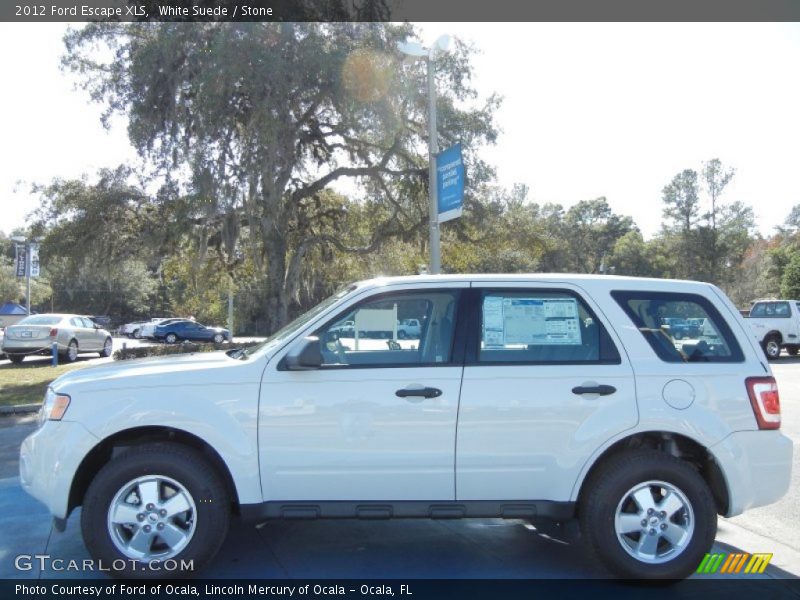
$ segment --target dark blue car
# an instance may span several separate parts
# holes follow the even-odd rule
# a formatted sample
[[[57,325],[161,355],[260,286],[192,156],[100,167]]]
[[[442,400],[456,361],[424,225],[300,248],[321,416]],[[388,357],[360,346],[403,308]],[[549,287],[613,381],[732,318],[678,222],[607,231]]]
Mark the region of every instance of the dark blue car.
[[[223,328],[206,326],[192,321],[178,321],[165,324],[160,324],[155,328],[154,335],[155,339],[162,340],[170,344],[185,340],[220,343],[231,340],[231,334],[229,330]]]

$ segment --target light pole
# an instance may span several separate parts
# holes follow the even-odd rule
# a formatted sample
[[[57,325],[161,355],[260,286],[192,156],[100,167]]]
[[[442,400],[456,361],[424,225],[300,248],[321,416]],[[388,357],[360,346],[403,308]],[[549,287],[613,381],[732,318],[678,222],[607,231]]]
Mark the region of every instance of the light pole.
[[[38,244],[40,241],[40,237],[32,240],[19,236],[15,236],[10,239],[19,244],[23,244],[25,251],[25,266],[26,288],[26,307],[27,315],[30,316],[31,312],[30,306],[31,304],[30,298],[31,294],[31,247],[32,243]]]
[[[435,61],[437,51],[446,52],[449,46],[451,38],[447,35],[442,35],[429,49],[416,42],[402,42],[398,44],[398,49],[406,55],[426,61],[427,72],[429,116],[428,120],[429,130],[429,231],[430,258],[429,273],[438,275],[441,271],[440,236],[438,219],[436,157],[438,146],[435,75]]]

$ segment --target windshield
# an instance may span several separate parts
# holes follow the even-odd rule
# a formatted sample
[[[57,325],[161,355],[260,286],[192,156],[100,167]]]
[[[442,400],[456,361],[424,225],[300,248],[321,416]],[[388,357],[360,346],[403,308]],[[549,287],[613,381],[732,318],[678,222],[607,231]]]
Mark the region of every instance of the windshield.
[[[20,325],[54,325],[59,323],[63,319],[59,316],[35,315],[37,316],[30,316],[23,319],[16,324]]]
[[[301,315],[257,345],[249,347],[243,350],[239,357],[244,358],[264,349],[275,346],[304,326],[332,305],[357,288],[356,284],[349,284],[305,313]]]

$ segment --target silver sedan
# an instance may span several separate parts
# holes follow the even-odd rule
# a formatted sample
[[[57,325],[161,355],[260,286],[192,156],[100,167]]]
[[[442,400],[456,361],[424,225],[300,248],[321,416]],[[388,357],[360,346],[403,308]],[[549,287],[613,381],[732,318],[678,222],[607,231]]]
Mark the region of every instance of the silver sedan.
[[[111,355],[113,342],[110,332],[101,328],[86,316],[67,314],[39,314],[28,316],[12,326],[7,327],[2,342],[2,350],[13,363],[21,363],[26,356],[34,354],[47,354],[51,352],[52,344],[57,343],[61,359],[67,362],[74,362],[81,352],[95,352],[106,358]]]

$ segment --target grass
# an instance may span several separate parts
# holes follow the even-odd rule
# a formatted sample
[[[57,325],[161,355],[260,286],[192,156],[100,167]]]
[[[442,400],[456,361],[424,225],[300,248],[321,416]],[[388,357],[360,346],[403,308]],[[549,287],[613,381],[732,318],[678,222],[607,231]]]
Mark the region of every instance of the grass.
[[[49,383],[59,376],[64,373],[90,364],[88,360],[80,360],[72,364],[61,364],[54,368],[50,365],[49,359],[40,359],[29,358],[20,365],[8,364],[0,365],[0,405],[7,406],[26,404],[41,403]]]

